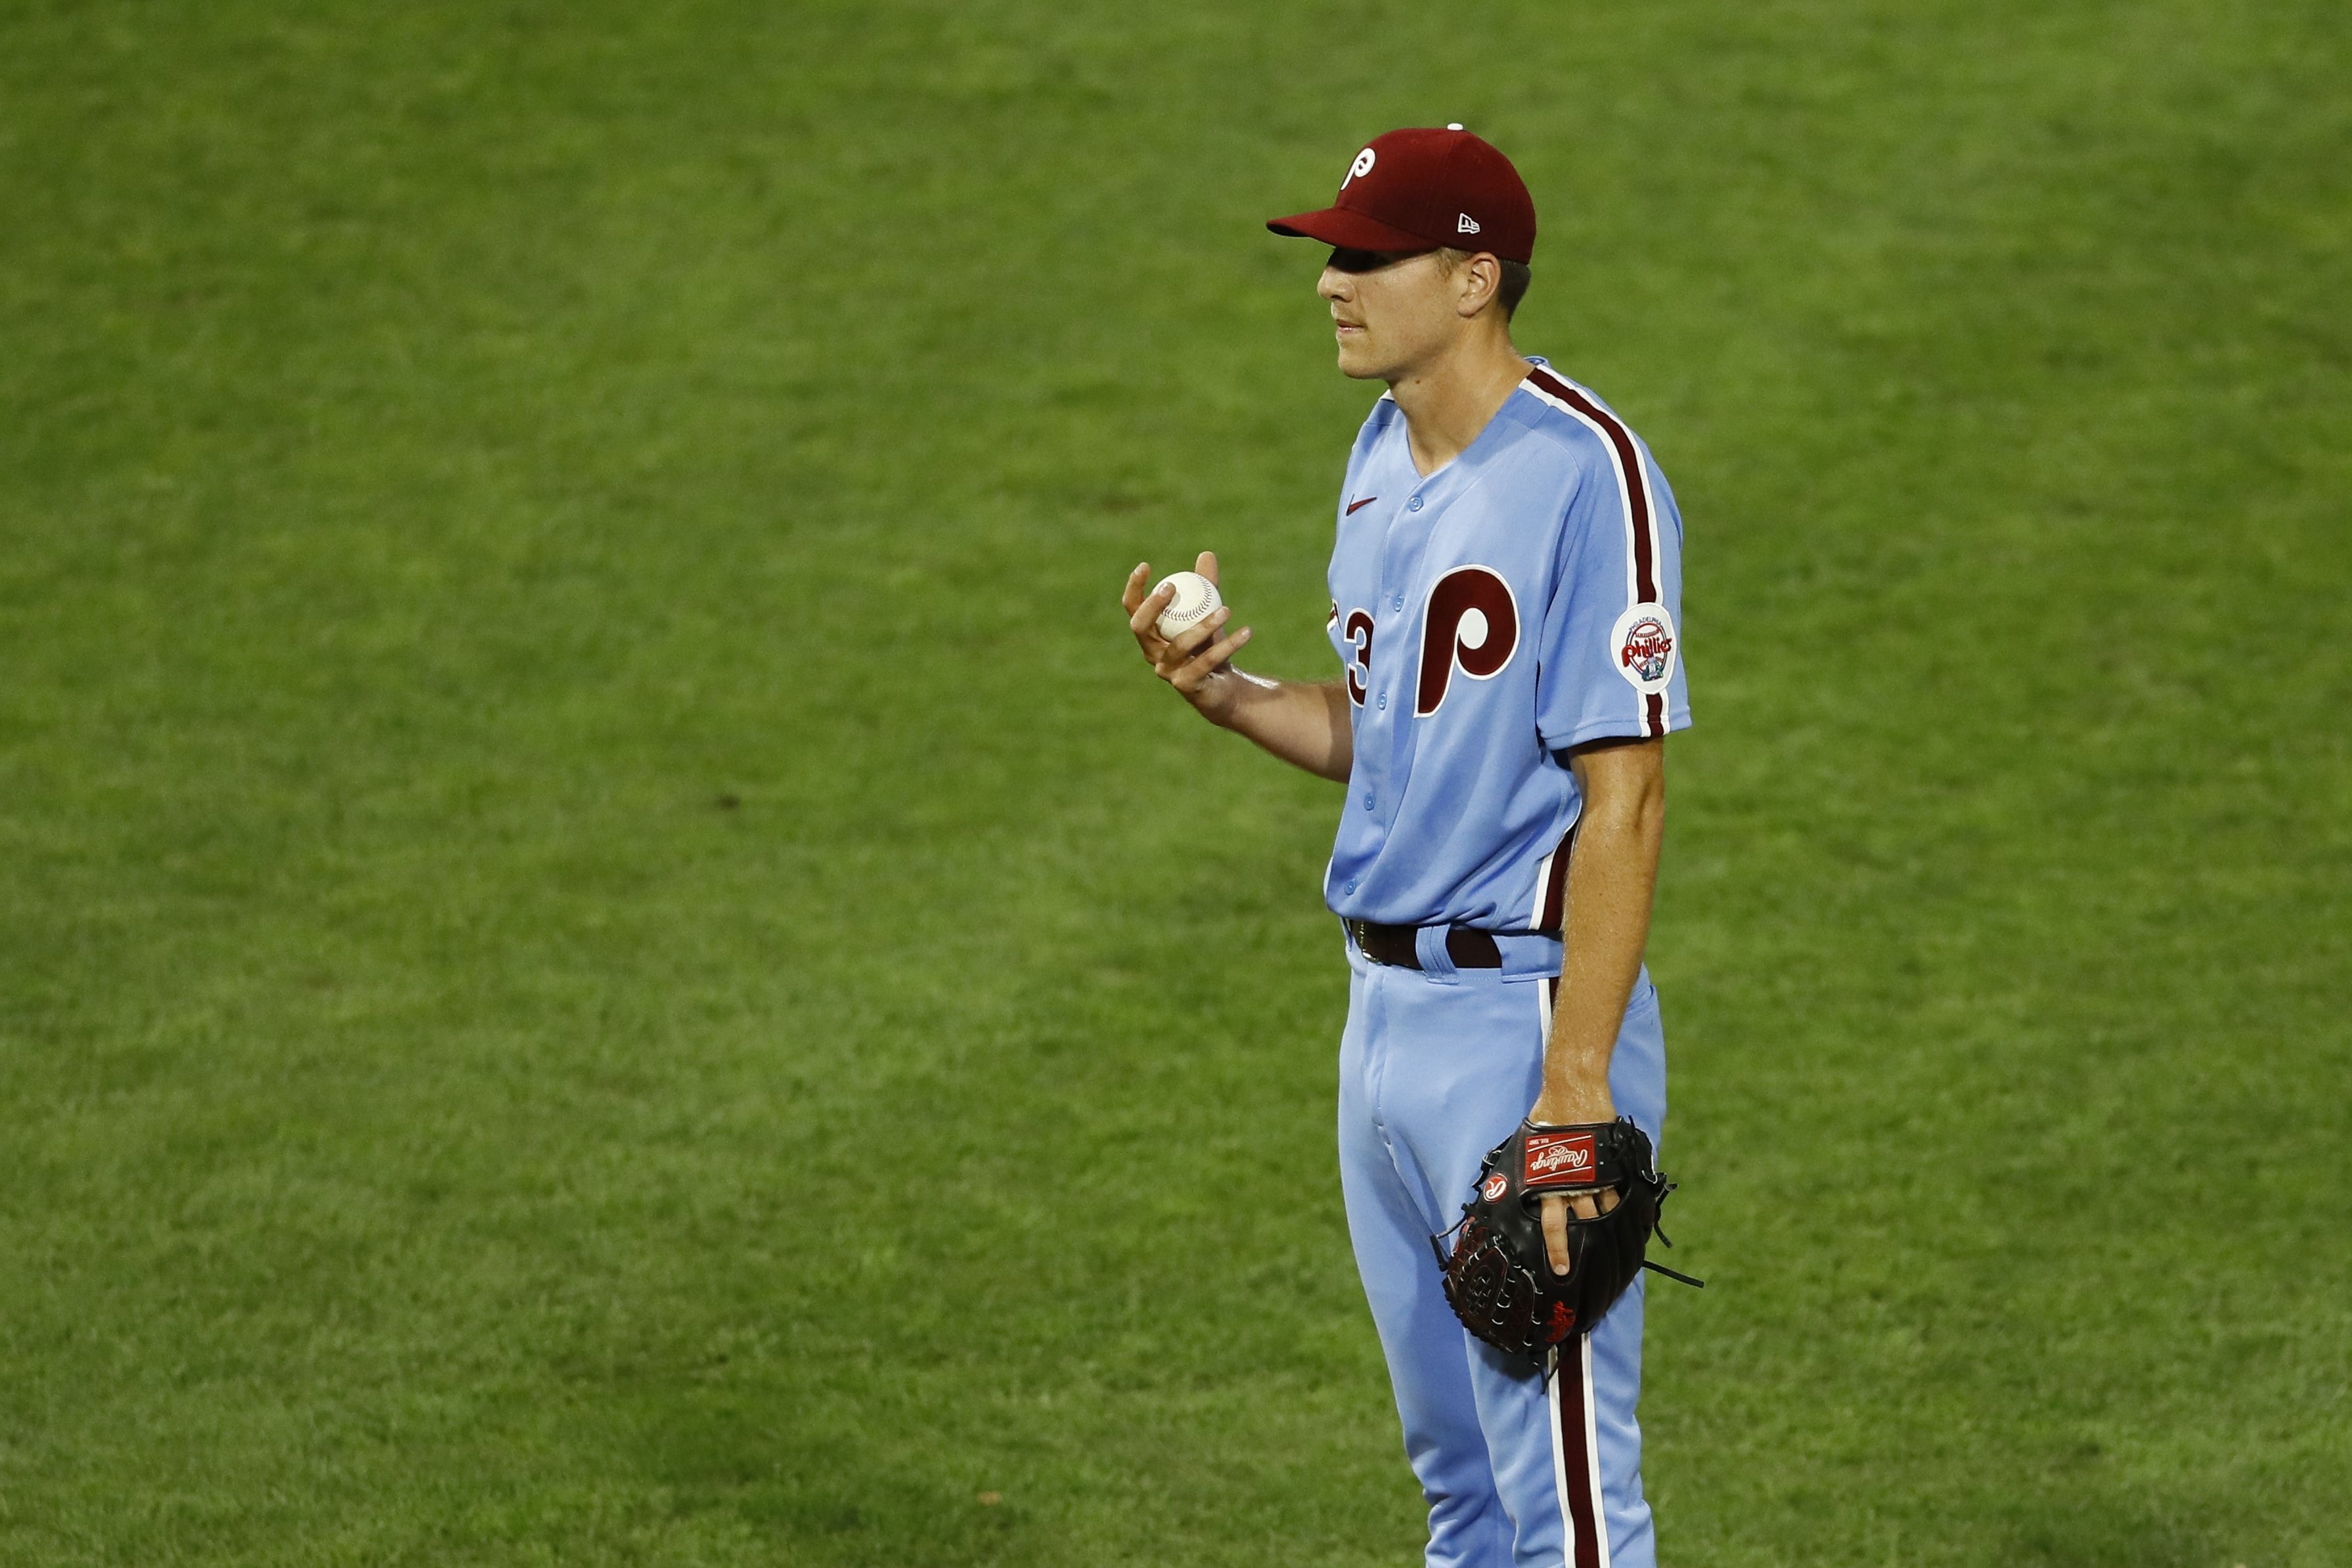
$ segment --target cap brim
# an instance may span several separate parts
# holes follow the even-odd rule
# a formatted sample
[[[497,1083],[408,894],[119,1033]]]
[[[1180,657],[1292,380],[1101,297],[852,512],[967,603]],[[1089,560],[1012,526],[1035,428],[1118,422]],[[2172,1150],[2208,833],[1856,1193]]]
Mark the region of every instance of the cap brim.
[[[1336,207],[1267,221],[1266,227],[1275,234],[1295,237],[1308,237],[1338,247],[1378,252],[1419,251],[1437,248],[1440,243],[1391,226],[1356,212]]]

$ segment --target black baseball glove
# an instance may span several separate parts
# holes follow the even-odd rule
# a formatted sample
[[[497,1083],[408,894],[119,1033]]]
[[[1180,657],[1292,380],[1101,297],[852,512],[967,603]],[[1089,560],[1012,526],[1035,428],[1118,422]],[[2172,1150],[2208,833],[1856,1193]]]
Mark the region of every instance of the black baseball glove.
[[[1469,1332],[1499,1350],[1542,1363],[1549,1348],[1594,1327],[1644,1266],[1694,1286],[1701,1282],[1645,1259],[1644,1250],[1672,1184],[1654,1171],[1650,1139],[1631,1119],[1609,1123],[1549,1126],[1525,1123],[1485,1157],[1476,1188],[1454,1230],[1451,1252],[1436,1239],[1446,1298]],[[1604,1188],[1618,1195],[1614,1207],[1588,1218],[1570,1207],[1568,1235],[1570,1271],[1563,1278],[1551,1270],[1540,1220],[1540,1200],[1548,1195],[1590,1195],[1599,1206]]]

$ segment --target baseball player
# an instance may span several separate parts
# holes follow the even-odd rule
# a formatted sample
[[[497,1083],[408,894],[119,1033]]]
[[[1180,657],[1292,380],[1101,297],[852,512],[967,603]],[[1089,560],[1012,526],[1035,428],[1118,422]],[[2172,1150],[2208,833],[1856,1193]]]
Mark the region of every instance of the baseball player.
[[[1342,674],[1318,683],[1267,678],[1232,663],[1251,634],[1223,607],[1170,638],[1158,626],[1172,595],[1139,565],[1121,601],[1146,659],[1203,717],[1347,789],[1324,892],[1346,932],[1350,1004],[1339,1051],[1339,1149],[1350,1239],[1389,1367],[1409,1458],[1429,1504],[1431,1568],[1649,1568],[1655,1546],[1639,1473],[1638,1393],[1644,1295],[1638,1280],[1590,1332],[1562,1340],[1541,1368],[1513,1361],[1471,1337],[1447,1306],[1431,1242],[1459,1220],[1486,1152],[1520,1125],[1633,1121],[1656,1144],[1665,1112],[1663,1032],[1643,954],[1663,827],[1663,737],[1689,724],[1677,630],[1681,522],[1665,480],[1639,438],[1591,392],[1513,346],[1509,319],[1527,286],[1537,226],[1532,199],[1505,155],[1460,127],[1391,131],[1355,153],[1332,206],[1267,225],[1333,247],[1320,277],[1343,374],[1388,384],[1356,437],[1335,511],[1328,632]],[[1540,1198],[1550,1268],[1569,1270],[1568,1221],[1608,1206],[1602,1195]]]

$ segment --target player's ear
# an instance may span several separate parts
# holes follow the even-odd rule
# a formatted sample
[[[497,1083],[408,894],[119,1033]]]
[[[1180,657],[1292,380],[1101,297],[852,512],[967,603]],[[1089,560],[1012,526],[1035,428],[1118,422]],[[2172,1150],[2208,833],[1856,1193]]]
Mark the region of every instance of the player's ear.
[[[1500,267],[1496,258],[1489,253],[1479,253],[1469,257],[1457,271],[1457,313],[1465,319],[1475,317],[1496,298],[1500,284]]]

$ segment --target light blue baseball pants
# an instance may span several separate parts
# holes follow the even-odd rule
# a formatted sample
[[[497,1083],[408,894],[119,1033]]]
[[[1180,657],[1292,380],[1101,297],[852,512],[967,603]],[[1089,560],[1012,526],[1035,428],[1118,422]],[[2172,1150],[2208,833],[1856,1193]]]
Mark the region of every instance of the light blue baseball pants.
[[[1484,970],[1454,971],[1424,945],[1440,967],[1432,973],[1373,964],[1350,947],[1349,1011],[1339,1054],[1339,1146],[1347,1218],[1361,1278],[1389,1365],[1406,1448],[1430,1508],[1429,1568],[1654,1568],[1654,1531],[1639,1474],[1638,1397],[1644,1291],[1640,1278],[1591,1333],[1561,1348],[1555,1375],[1546,1379],[1468,1336],[1445,1301],[1430,1239],[1458,1221],[1485,1154],[1518,1124],[1538,1094],[1553,982]],[[1635,986],[1611,1063],[1610,1084],[1616,1106],[1660,1144],[1665,1107],[1664,1041],[1655,992],[1645,970]]]

